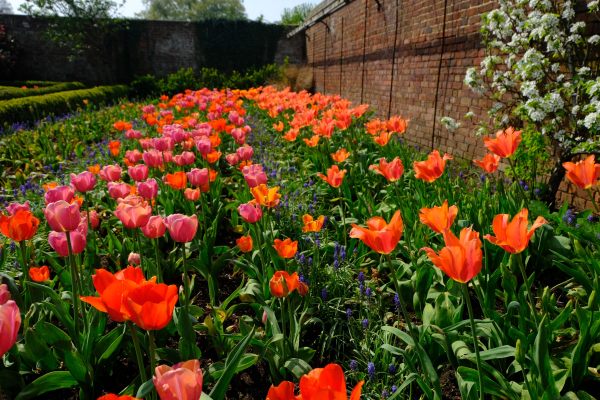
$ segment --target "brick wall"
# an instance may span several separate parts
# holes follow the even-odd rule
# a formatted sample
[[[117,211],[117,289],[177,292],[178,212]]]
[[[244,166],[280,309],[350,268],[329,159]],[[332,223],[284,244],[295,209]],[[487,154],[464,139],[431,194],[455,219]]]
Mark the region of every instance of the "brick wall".
[[[495,2],[488,0],[353,0],[307,29],[305,33],[308,64],[313,70],[315,90],[331,94],[338,94],[356,103],[369,103],[380,117],[386,118],[392,115],[400,115],[410,120],[409,128],[404,138],[426,150],[436,148],[466,159],[481,157],[486,151],[481,140],[473,135],[477,122],[485,119],[489,101],[473,93],[463,82],[467,68],[479,65],[484,54],[479,33],[482,14],[494,8]],[[592,206],[568,184],[564,183],[560,195],[562,200],[571,202],[580,208]],[[461,122],[460,128],[450,133],[439,121],[444,115]],[[476,115],[469,121],[463,117],[470,111]]]

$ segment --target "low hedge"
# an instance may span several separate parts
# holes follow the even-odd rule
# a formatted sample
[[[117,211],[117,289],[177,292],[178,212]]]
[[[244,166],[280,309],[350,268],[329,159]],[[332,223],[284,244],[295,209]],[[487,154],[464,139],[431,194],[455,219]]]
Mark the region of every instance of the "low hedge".
[[[0,123],[7,124],[18,122],[26,122],[38,120],[53,115],[59,115],[67,113],[83,106],[85,100],[93,104],[105,103],[120,98],[127,97],[129,88],[124,85],[116,85],[114,86],[102,86],[86,89],[65,91],[61,92],[37,96],[33,96],[8,100],[0,101]]]
[[[87,86],[79,82],[66,82],[64,83],[58,83],[48,86],[33,88],[28,86],[26,89],[20,87],[8,86],[0,86],[0,100],[19,98],[55,93],[63,91],[79,89],[83,89]]]

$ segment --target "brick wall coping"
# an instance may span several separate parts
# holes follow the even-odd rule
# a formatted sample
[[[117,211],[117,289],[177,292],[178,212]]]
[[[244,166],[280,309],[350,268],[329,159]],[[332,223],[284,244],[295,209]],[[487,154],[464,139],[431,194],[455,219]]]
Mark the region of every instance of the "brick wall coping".
[[[306,30],[320,21],[327,16],[334,13],[339,9],[345,6],[355,0],[324,0],[316,6],[307,19],[299,26],[288,33],[287,37],[289,38],[297,34]]]

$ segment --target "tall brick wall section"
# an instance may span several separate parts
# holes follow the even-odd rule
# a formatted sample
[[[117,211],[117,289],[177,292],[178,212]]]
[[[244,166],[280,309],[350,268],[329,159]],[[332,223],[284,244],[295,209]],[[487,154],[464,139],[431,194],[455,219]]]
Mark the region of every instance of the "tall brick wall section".
[[[425,150],[436,148],[462,158],[471,159],[484,155],[486,151],[481,140],[473,134],[477,122],[486,119],[486,111],[491,105],[488,100],[473,93],[463,82],[467,68],[479,65],[484,55],[480,37],[481,15],[495,7],[496,2],[488,0],[353,0],[304,31],[308,64],[313,68],[314,90],[330,94],[338,94],[356,103],[369,103],[379,117],[386,118],[392,115],[401,115],[411,121],[405,139]],[[561,188],[560,199],[571,203],[578,208],[592,208],[585,194],[579,193],[565,181]],[[450,132],[438,122],[445,116],[453,118],[462,124],[456,131]],[[471,110],[475,117],[468,121],[464,115]]]

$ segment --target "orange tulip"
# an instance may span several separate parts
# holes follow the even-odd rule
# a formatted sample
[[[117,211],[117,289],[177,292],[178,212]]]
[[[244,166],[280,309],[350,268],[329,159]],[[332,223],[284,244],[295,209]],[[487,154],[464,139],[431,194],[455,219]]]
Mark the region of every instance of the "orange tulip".
[[[316,135],[315,135],[308,139],[304,138],[303,141],[310,147],[315,147],[318,145],[320,138],[320,136]]]
[[[421,208],[419,216],[420,222],[428,226],[434,231],[438,233],[442,233],[450,228],[456,217],[458,212],[457,206],[455,205],[448,207],[448,202],[446,199],[442,205],[431,208]]]
[[[352,229],[350,232],[350,237],[360,239],[369,247],[373,250],[381,254],[389,254],[394,250],[402,235],[403,231],[403,223],[399,209],[394,214],[389,224],[382,218],[377,216],[370,218],[367,222],[368,229],[352,224]]]
[[[112,156],[118,156],[120,152],[120,148],[121,144],[120,141],[110,141],[108,144],[109,150]]]
[[[374,164],[369,166],[369,170],[372,170],[377,173],[385,177],[389,182],[393,182],[398,180],[404,172],[404,168],[401,160],[399,157],[395,157],[392,161],[388,163],[384,158],[380,158],[378,166]]]
[[[273,247],[275,248],[279,256],[286,259],[293,258],[297,251],[298,241],[293,241],[289,238],[285,239],[286,240],[275,239]]]
[[[96,165],[89,166],[87,170],[92,173],[92,174],[97,175],[100,173],[101,168],[99,164],[94,164]]]
[[[341,367],[336,364],[329,364],[323,368],[316,368],[312,370],[307,374],[301,377],[299,386],[302,400],[318,400],[327,399],[336,400],[338,399],[343,400],[347,399],[346,384],[344,373]],[[360,381],[353,389],[350,396],[349,400],[359,400],[361,393],[364,381]]]
[[[277,386],[271,386],[267,394],[266,400],[295,400],[299,398],[294,394],[294,383],[289,381],[283,381]]]
[[[381,131],[386,129],[386,125],[380,120],[378,119],[374,119],[369,121],[364,125],[368,134],[373,136],[378,135]]]
[[[394,133],[404,133],[407,127],[407,125],[408,121],[398,116],[394,116],[389,119],[386,124],[387,130]]]
[[[327,176],[321,173],[319,173],[316,175],[322,179],[330,185],[335,188],[337,188],[341,186],[343,179],[346,173],[346,170],[340,170],[337,165],[334,165],[327,170]]]
[[[304,225],[302,229],[303,232],[319,232],[322,228],[325,221],[325,216],[323,215],[319,216],[315,221],[312,216],[308,214],[306,214],[302,216],[302,220]]]
[[[305,283],[300,281],[297,271],[290,275],[287,271],[276,271],[270,280],[269,285],[271,294],[278,298],[286,297],[287,296],[294,291],[297,290],[300,295],[303,296],[308,292],[308,287]]]
[[[212,164],[219,160],[222,154],[222,152],[217,151],[213,150],[205,156],[203,156],[207,161],[210,164]]]
[[[431,248],[423,248],[432,262],[452,279],[461,283],[465,283],[469,281],[481,271],[482,265],[482,257],[481,242],[479,238],[479,233],[469,228],[462,228],[459,239],[449,230],[443,231],[445,246],[437,255]]]
[[[126,131],[130,129],[132,129],[132,124],[128,122],[124,121],[116,121],[113,125],[113,127],[117,130],[122,131]]]
[[[252,251],[253,247],[253,243],[252,238],[249,234],[248,236],[243,236],[237,239],[236,238],[236,243],[239,249],[244,253],[246,253]]]
[[[494,217],[492,228],[496,236],[485,235],[484,238],[508,252],[515,254],[519,253],[525,250],[535,230],[548,222],[542,216],[538,216],[529,230],[528,227],[528,210],[524,208],[509,222],[510,215],[506,214],[499,214]]]
[[[50,276],[50,272],[48,266],[43,266],[39,267],[31,267],[29,270],[29,276],[33,282],[43,282],[49,280]]]
[[[37,231],[40,222],[29,210],[17,210],[14,214],[9,216],[0,213],[0,232],[5,236],[17,242],[31,239]]]
[[[295,141],[299,133],[299,129],[295,128],[291,129],[283,136],[283,137],[286,141],[291,142]]]
[[[383,131],[378,134],[378,135],[373,137],[374,142],[381,146],[386,146],[391,138],[393,134],[387,131]]]
[[[261,184],[250,189],[252,194],[254,198],[258,204],[265,207],[270,208],[274,207],[278,205],[281,197],[280,192],[278,194],[279,186],[268,188],[265,184]]]
[[[473,160],[473,162],[484,170],[488,173],[494,173],[498,168],[501,157],[496,154],[491,153],[487,153],[481,160]]]
[[[597,184],[600,177],[600,164],[595,163],[595,155],[590,155],[584,160],[575,163],[571,162],[567,162],[563,163],[563,166],[567,171],[566,175],[569,180],[581,189],[588,189]]]
[[[98,310],[108,314],[113,321],[117,322],[123,322],[131,319],[131,315],[126,306],[128,295],[131,290],[146,282],[154,282],[157,277],[153,277],[150,281],[146,281],[143,275],[142,269],[139,267],[128,266],[128,267],[114,274],[104,269],[97,269],[96,274],[92,275],[93,283],[100,297],[86,296],[88,297],[81,297],[81,300],[91,305]]]
[[[58,185],[58,183],[56,182],[49,182],[42,185],[42,186],[45,191],[46,192],[47,192],[57,187]]]
[[[415,171],[415,176],[417,179],[421,179],[429,183],[433,182],[437,179],[443,174],[445,166],[447,160],[451,160],[453,158],[446,153],[442,158],[438,150],[434,150],[434,151],[430,153],[426,161],[416,161],[412,164]]]
[[[118,395],[110,393],[109,393],[98,398],[97,400],[140,400],[140,399],[127,395]]]
[[[168,325],[172,318],[175,305],[178,300],[178,289],[176,285],[167,285],[162,283],[158,284],[154,282],[146,282],[130,290],[127,296],[125,307],[131,317],[131,321],[144,330],[158,330],[162,329]]]
[[[172,188],[176,190],[181,190],[185,189],[187,183],[187,179],[185,171],[178,171],[172,174],[167,174],[164,178],[164,182]]]
[[[350,154],[345,148],[342,148],[337,151],[336,152],[331,154],[331,158],[336,162],[340,163],[344,161],[348,158]]]
[[[503,158],[510,157],[516,150],[521,140],[521,131],[515,131],[513,127],[510,127],[505,130],[496,132],[496,138],[494,139],[487,137],[483,138],[485,147],[489,149],[493,153]]]
[[[277,122],[279,123],[274,123],[273,125],[273,129],[278,132],[282,132],[284,128],[284,123],[281,121]]]

